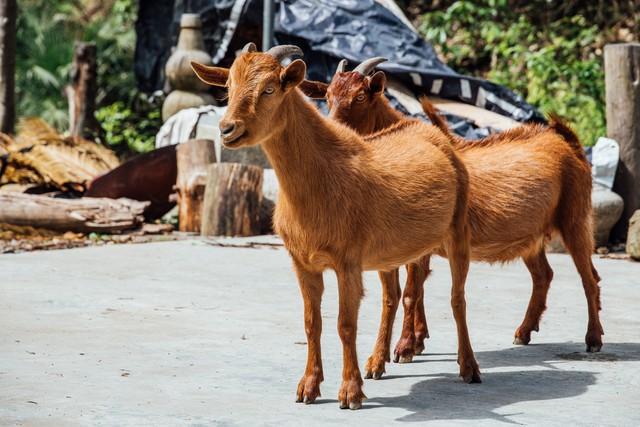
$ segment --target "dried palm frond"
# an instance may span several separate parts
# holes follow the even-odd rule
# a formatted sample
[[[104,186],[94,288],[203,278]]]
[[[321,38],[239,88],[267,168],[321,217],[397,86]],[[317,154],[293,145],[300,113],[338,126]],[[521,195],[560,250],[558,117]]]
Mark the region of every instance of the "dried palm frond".
[[[6,151],[5,158],[6,166],[3,175],[0,179],[0,183],[17,183],[21,184],[32,183],[49,184],[62,189],[70,187],[78,189],[83,187],[94,178],[105,173],[118,166],[119,162],[115,154],[105,147],[90,141],[79,138],[65,137],[59,134],[45,122],[39,119],[27,119],[20,122],[18,136],[13,140],[8,135],[0,134],[0,156],[2,150]]]

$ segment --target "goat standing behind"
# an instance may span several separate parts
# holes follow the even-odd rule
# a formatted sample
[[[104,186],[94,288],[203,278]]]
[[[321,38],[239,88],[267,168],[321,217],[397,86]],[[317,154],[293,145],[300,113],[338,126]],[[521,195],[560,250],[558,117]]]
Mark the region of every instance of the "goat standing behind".
[[[475,141],[468,141],[453,135],[427,99],[422,98],[423,108],[434,124],[451,140],[468,170],[470,183],[469,216],[472,260],[500,263],[522,258],[532,277],[533,289],[525,318],[515,332],[515,344],[529,344],[532,330],[538,331],[540,318],[546,307],[546,297],[553,275],[544,251],[545,238],[559,232],[581,277],[587,301],[589,320],[585,339],[588,351],[595,352],[601,350],[603,330],[599,319],[600,301],[598,282],[600,278],[590,259],[594,246],[592,230],[591,193],[591,171],[581,146],[575,134],[558,117],[552,117],[550,125],[528,124]],[[383,62],[384,58],[373,58],[359,65],[353,72],[345,72],[342,60],[329,86],[319,82],[304,82],[303,91],[313,97],[326,97],[330,108],[329,116],[350,126],[361,134],[366,135],[409,120],[393,109],[383,94],[386,80],[382,70],[370,75],[373,65]],[[428,332],[423,303],[423,285],[430,271],[428,255],[420,261],[407,265],[408,277],[402,300],[405,311],[402,333],[395,350],[395,361],[410,361],[414,355],[422,352]],[[399,296],[396,274],[385,273],[381,276],[384,292],[383,316],[374,352],[367,362],[366,375],[378,379],[384,371],[385,360],[389,361],[391,330]]]

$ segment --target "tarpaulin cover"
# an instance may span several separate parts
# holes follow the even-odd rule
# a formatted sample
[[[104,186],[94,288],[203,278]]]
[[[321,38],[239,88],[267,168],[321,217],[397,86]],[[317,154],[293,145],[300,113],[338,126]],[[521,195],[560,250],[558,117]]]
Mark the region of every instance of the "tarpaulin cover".
[[[276,7],[274,44],[296,44],[303,49],[310,79],[330,81],[339,61],[346,57],[352,66],[370,57],[383,56],[390,60],[378,66],[388,74],[401,81],[417,95],[426,94],[471,104],[520,121],[544,121],[542,115],[520,97],[505,87],[480,79],[458,74],[439,60],[432,46],[390,10],[373,0],[286,0],[277,2]],[[261,0],[140,0],[139,17],[137,25],[136,74],[141,90],[152,91],[163,87],[163,67],[178,37],[180,16],[184,12],[200,13],[203,23],[203,33],[206,47],[216,64],[231,65],[236,51],[249,41],[260,42],[263,4]],[[475,137],[485,135],[489,130],[477,129],[468,124],[454,127],[455,131],[467,137]],[[400,105],[392,99],[393,105],[402,110]],[[456,118],[448,116],[449,121],[457,122]]]

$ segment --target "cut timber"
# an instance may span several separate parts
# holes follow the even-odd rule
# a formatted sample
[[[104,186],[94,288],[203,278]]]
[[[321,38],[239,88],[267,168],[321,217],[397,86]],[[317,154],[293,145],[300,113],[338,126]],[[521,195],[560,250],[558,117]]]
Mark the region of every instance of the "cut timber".
[[[202,139],[199,140],[191,140],[179,145],[176,150],[177,170],[176,188],[178,193],[179,221],[179,230],[187,232],[201,232],[202,210],[208,166],[216,161],[214,141]]]
[[[143,212],[148,203],[125,199],[88,198],[74,199],[65,199],[15,193],[0,193],[0,223],[31,226],[64,231],[87,232],[111,232],[134,228],[138,227],[143,221]]]
[[[221,163],[210,165],[208,170],[203,209],[202,235],[209,236],[219,235],[228,236],[248,236],[260,234],[260,212],[262,200],[262,190],[263,172],[261,167],[236,163]]]
[[[74,136],[86,137],[93,133],[98,127],[94,114],[95,110],[95,102],[97,91],[97,76],[96,47],[95,43],[76,42],[74,49],[74,54],[71,72],[71,84],[66,87],[65,91],[68,99],[69,109],[70,135]]]
[[[623,241],[627,238],[628,221],[635,211],[640,208],[640,44],[636,43],[606,45],[604,51],[606,107],[607,136],[617,141],[620,147],[620,163],[617,169],[613,190],[624,199],[624,207],[622,217],[612,231],[612,239]]]

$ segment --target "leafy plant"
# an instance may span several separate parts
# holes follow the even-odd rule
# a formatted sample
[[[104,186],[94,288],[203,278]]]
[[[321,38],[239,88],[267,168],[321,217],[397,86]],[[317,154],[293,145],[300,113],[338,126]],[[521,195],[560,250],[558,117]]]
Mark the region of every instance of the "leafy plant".
[[[104,131],[104,143],[121,155],[125,155],[129,152],[138,153],[148,152],[154,148],[155,141],[154,137],[162,122],[158,100],[148,98],[141,94],[134,100],[138,101],[126,105],[123,101],[117,101],[100,109],[96,113],[96,117],[101,124]]]
[[[16,66],[17,116],[39,116],[60,131],[68,129],[68,109],[63,90],[69,79],[68,74],[70,69],[75,41],[91,41],[97,44],[98,90],[96,99],[97,117],[104,129],[106,142],[122,150],[145,151],[151,148],[149,144],[159,127],[160,106],[154,103],[150,104],[138,93],[133,75],[133,65],[135,45],[135,24],[137,9],[135,0],[23,0],[19,3]],[[115,136],[115,129],[126,130],[127,135]],[[120,139],[130,137],[135,138],[125,145]],[[112,118],[108,117],[109,112],[116,115]]]
[[[534,1],[530,9],[516,9],[511,1],[503,0],[474,1],[460,0],[452,3],[443,10],[434,11],[421,16],[419,30],[438,48],[448,64],[460,72],[475,74],[504,85],[523,95],[527,101],[545,112],[555,112],[567,118],[574,125],[584,145],[593,145],[598,137],[605,134],[604,74],[601,47],[604,42],[602,32],[582,15],[562,16],[553,19],[543,25],[541,21],[536,24],[530,15],[544,9],[545,1]]]

